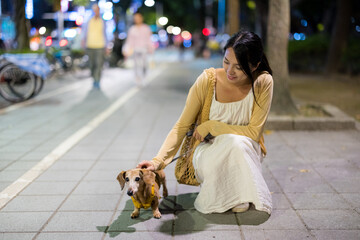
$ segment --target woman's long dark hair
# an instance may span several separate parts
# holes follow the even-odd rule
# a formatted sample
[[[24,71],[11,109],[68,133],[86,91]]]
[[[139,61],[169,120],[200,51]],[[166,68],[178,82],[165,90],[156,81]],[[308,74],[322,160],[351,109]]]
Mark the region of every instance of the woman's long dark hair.
[[[258,35],[252,32],[246,31],[240,31],[232,36],[227,42],[224,48],[224,51],[229,48],[233,48],[238,63],[241,67],[246,75],[248,76],[251,81],[252,87],[252,91],[255,98],[254,87],[254,83],[257,77],[261,72],[266,71],[272,75],[272,70],[269,64],[266,56],[264,52],[262,41]],[[255,67],[259,64],[258,68],[252,73],[249,64],[250,64]],[[256,97],[255,101],[256,103]]]

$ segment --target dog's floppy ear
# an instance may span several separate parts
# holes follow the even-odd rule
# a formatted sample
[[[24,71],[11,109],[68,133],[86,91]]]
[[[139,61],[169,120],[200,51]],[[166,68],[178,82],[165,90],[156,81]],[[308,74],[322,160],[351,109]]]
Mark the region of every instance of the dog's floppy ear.
[[[119,181],[121,188],[121,190],[123,190],[125,183],[125,179],[126,171],[122,171],[117,177],[118,182]]]

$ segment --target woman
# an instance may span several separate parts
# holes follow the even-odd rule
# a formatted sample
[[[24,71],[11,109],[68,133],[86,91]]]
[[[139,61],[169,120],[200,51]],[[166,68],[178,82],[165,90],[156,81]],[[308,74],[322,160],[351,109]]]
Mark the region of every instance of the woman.
[[[243,31],[236,34],[229,39],[224,49],[223,68],[205,70],[190,89],[183,113],[167,137],[158,154],[152,161],[142,161],[137,167],[154,170],[163,168],[170,163],[180,146],[187,132],[196,119],[200,119],[193,135],[196,140],[193,150],[189,157],[192,157],[196,179],[201,185],[201,189],[194,203],[195,208],[201,213],[220,213],[229,210],[236,212],[243,212],[249,209],[250,204],[254,205],[256,209],[271,214],[272,204],[270,193],[261,172],[261,161],[266,152],[263,135],[264,126],[269,112],[272,98],[273,86],[272,71],[265,56],[260,38],[255,33]],[[211,142],[205,142],[204,138],[209,134],[215,137]]]
[[[152,42],[151,40],[152,32],[149,26],[143,23],[143,17],[141,13],[135,13],[133,17],[134,25],[129,29],[127,38],[123,47],[123,55],[126,57],[133,55],[134,63],[134,67],[137,85],[140,87],[143,85],[143,80],[145,77],[148,65],[147,61],[147,57],[148,53],[152,53],[154,51]]]

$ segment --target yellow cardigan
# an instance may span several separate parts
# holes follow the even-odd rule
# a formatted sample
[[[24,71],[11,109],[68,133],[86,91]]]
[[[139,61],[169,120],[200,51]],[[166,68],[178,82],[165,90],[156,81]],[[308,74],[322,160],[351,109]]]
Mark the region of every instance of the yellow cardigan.
[[[165,168],[172,160],[179,149],[188,130],[195,121],[201,112],[206,112],[207,117],[206,121],[204,121],[196,128],[200,135],[204,137],[209,133],[215,137],[224,134],[234,134],[247,136],[260,144],[263,154],[266,155],[266,149],[264,145],[263,131],[267,119],[271,104],[273,92],[273,80],[271,75],[266,72],[261,73],[256,79],[254,85],[254,89],[256,100],[258,104],[254,101],[251,118],[249,124],[244,126],[236,125],[231,125],[213,120],[209,120],[209,115],[211,103],[208,96],[213,96],[213,90],[216,82],[216,73],[214,67],[203,71],[189,91],[184,109],[180,117],[168,135],[160,149],[156,157],[152,159],[155,169],[158,170]],[[194,145],[193,152],[199,143],[198,140]],[[208,94],[209,88],[212,93]]]

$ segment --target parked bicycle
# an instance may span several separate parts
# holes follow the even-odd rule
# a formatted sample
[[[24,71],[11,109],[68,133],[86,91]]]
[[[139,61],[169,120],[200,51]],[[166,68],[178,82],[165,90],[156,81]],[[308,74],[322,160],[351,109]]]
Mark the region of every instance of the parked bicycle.
[[[37,95],[41,90],[44,84],[44,79],[48,76],[51,71],[50,66],[46,58],[46,54],[7,54],[2,55],[0,59],[0,95],[8,101],[13,102],[19,102],[27,100]]]

